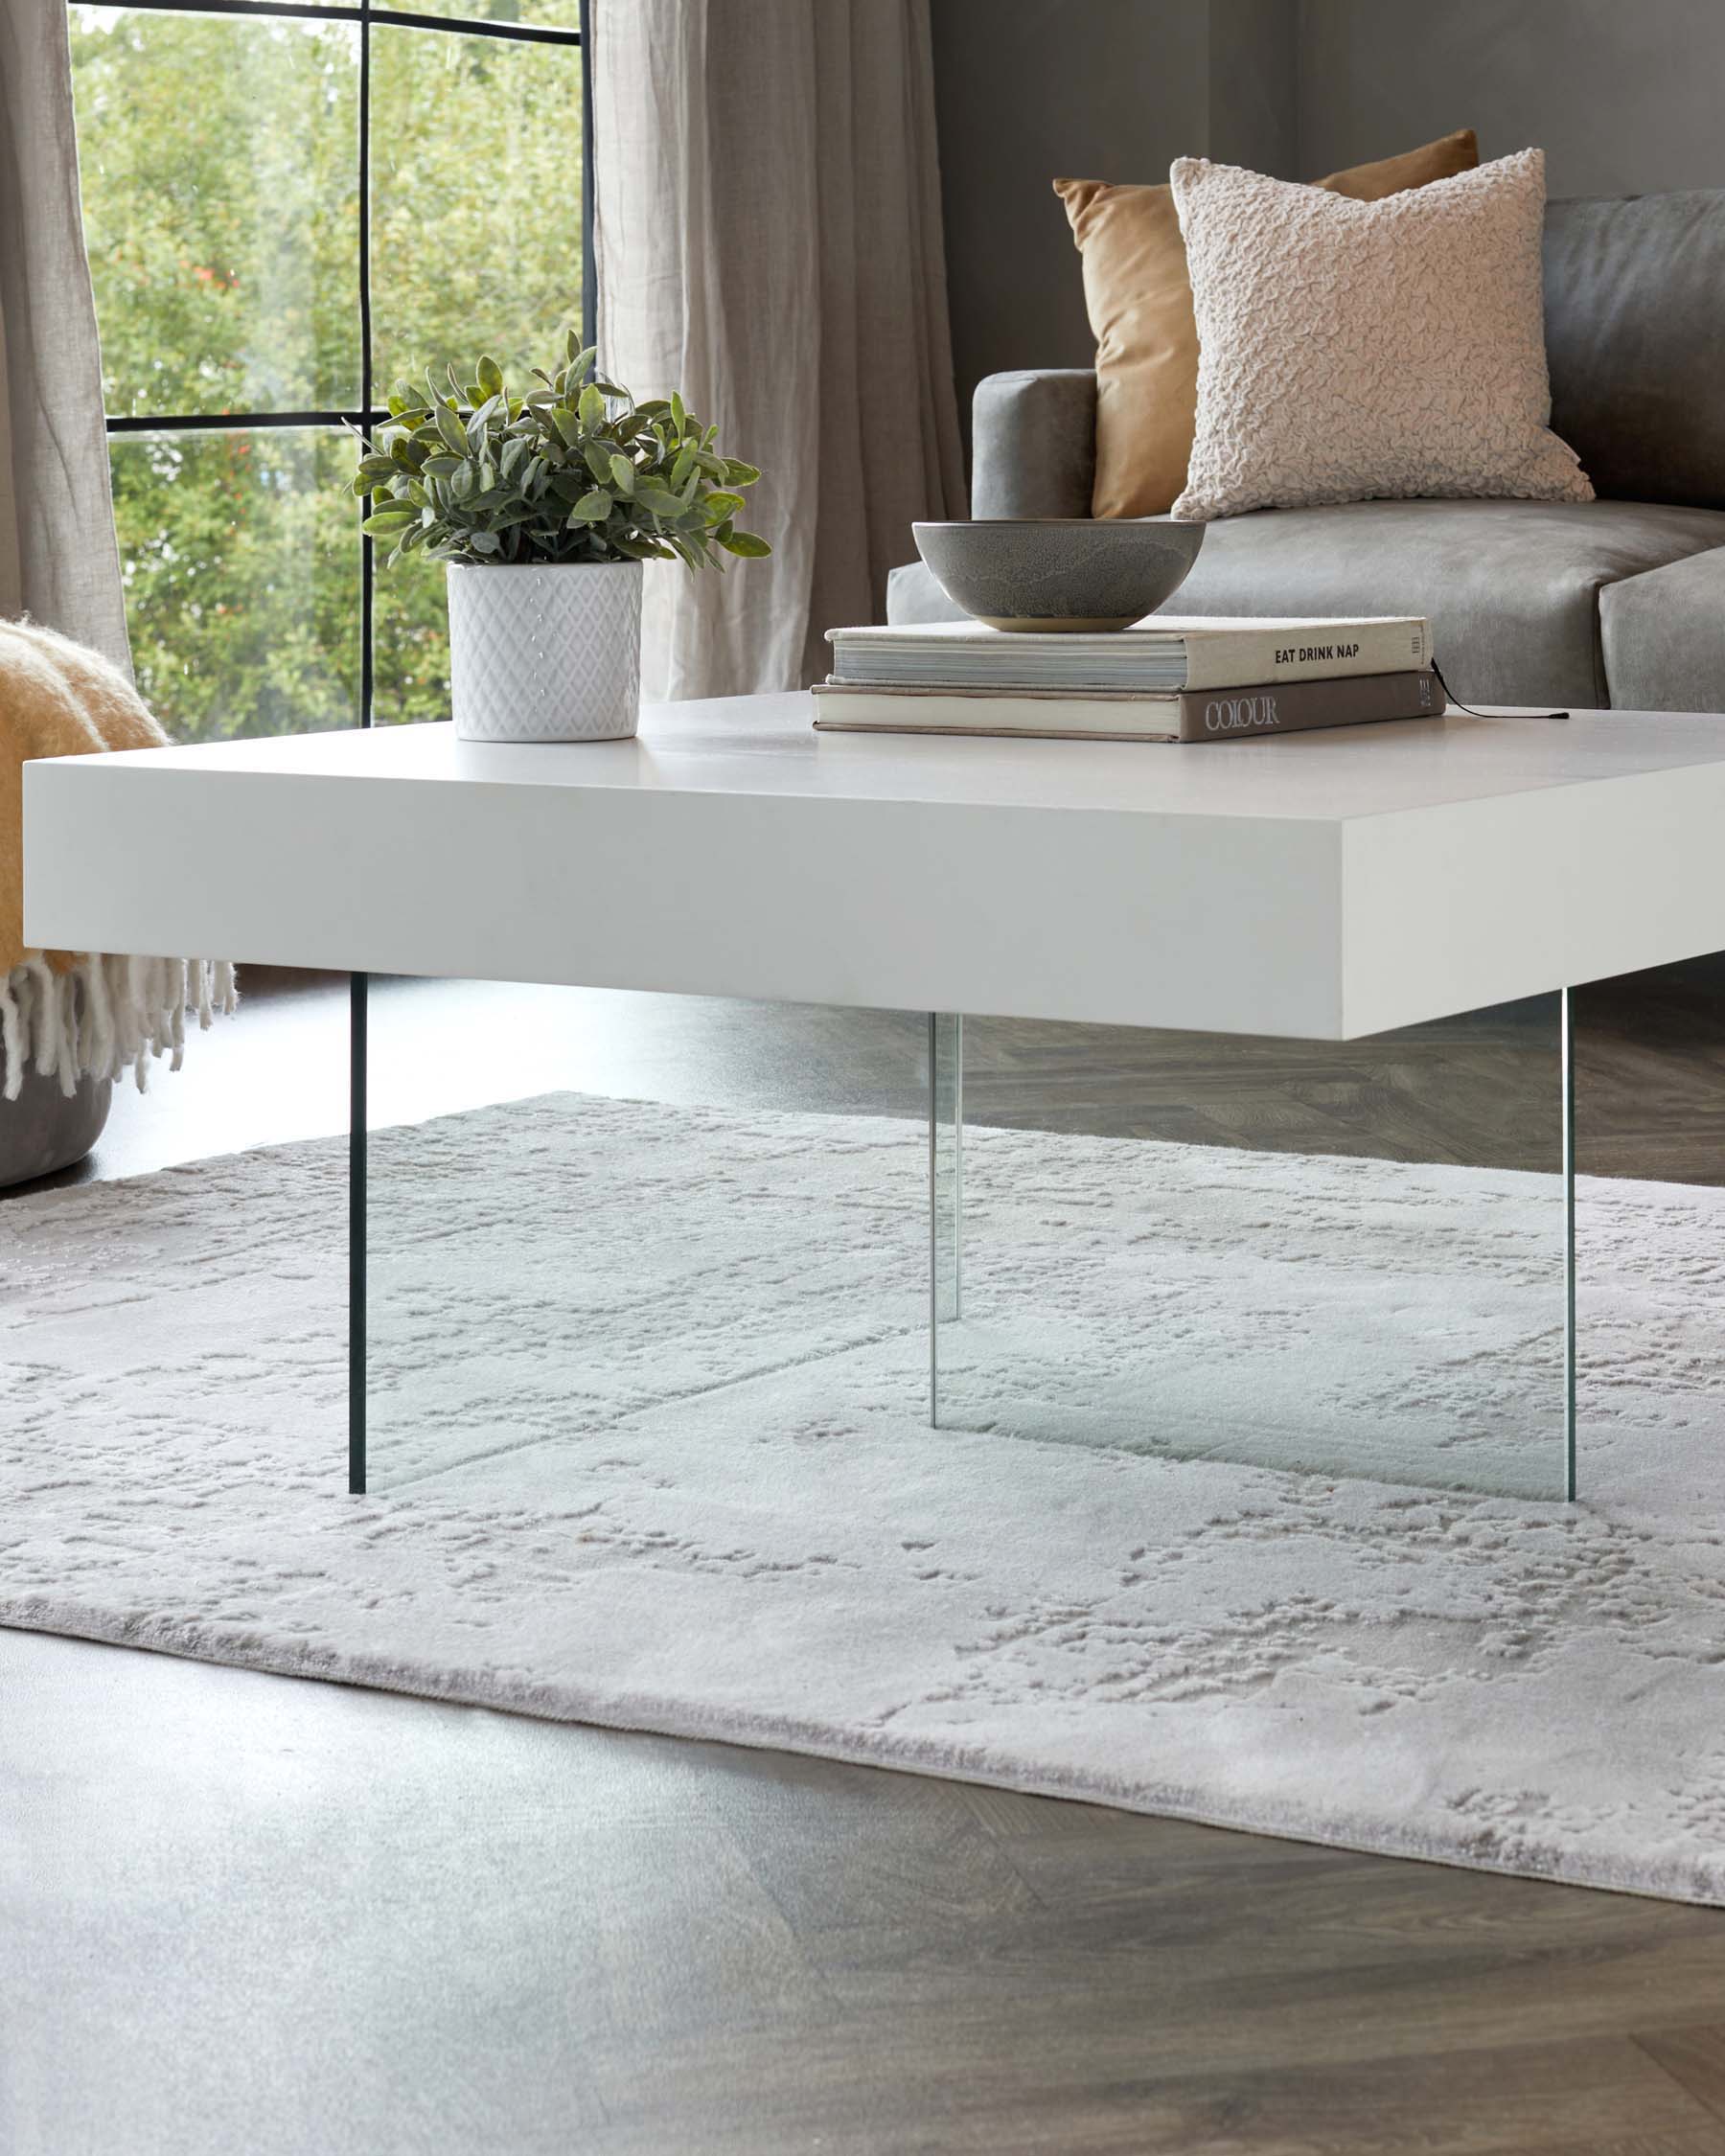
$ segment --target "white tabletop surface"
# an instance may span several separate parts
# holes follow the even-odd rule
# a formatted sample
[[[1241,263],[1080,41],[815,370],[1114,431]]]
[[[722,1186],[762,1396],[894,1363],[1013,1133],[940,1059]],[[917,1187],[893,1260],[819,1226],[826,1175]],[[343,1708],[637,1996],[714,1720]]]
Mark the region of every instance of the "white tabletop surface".
[[[1694,765],[1725,765],[1725,719],[1706,714],[1578,713],[1563,722],[1530,714],[1404,722],[1223,743],[1133,745],[814,732],[810,698],[794,693],[646,707],[638,739],[614,743],[525,745],[463,744],[447,725],[425,725],[278,737],[108,757],[108,767],[145,759],[154,768],[241,774],[408,778],[434,782],[740,792],[835,798],[1146,811],[1171,814],[1335,819],[1437,806]]]
[[[26,933],[44,946],[227,953],[246,960],[537,979],[1340,1038],[1725,946],[1725,717],[1622,712],[1450,719],[1186,746],[815,734],[804,695],[649,706],[635,742],[529,746],[461,744],[447,725],[288,737],[35,764],[26,773]]]

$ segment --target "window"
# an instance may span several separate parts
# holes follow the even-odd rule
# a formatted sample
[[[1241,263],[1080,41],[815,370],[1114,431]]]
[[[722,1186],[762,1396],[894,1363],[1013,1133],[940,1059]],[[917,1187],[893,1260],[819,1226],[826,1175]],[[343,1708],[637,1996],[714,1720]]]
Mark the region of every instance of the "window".
[[[102,341],[115,506],[139,689],[175,738],[188,741],[447,717],[447,639],[441,568],[418,562],[377,575],[348,482],[357,447],[346,426],[375,423],[391,385],[404,375],[453,363],[466,379],[483,349],[516,380],[585,325],[586,127],[582,0],[425,0],[430,11],[262,0],[157,0],[148,7],[73,3],[70,17],[85,227]]]

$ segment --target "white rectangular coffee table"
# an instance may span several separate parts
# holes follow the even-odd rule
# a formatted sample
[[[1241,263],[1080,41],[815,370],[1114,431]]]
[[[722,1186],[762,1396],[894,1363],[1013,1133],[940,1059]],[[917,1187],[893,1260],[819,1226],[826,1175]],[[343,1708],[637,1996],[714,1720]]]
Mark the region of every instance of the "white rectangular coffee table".
[[[365,975],[381,973],[601,986],[928,1012],[937,1125],[956,1126],[960,1013],[1339,1042],[1555,991],[1566,1043],[1572,986],[1725,948],[1725,718],[1623,712],[1448,720],[1187,747],[814,734],[805,697],[783,695],[648,708],[636,742],[537,746],[460,744],[447,725],[358,731],[33,763],[25,770],[25,933],[33,944],[349,971],[354,992],[353,1486],[363,1488]],[[935,1144],[935,1313],[954,1303],[957,1146]]]

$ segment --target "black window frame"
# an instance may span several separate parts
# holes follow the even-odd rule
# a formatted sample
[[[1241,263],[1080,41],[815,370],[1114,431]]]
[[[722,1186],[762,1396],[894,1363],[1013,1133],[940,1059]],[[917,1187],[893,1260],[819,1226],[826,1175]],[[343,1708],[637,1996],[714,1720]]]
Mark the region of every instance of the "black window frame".
[[[144,13],[180,13],[354,23],[358,29],[357,145],[359,400],[355,407],[267,412],[104,415],[108,438],[135,433],[251,432],[261,429],[356,426],[368,433],[389,414],[377,402],[374,375],[371,286],[371,34],[373,26],[577,48],[581,57],[583,127],[581,183],[583,336],[587,345],[596,342],[596,297],[592,264],[593,196],[591,179],[592,114],[589,0],[580,0],[577,29],[485,17],[411,11],[359,0],[353,4],[320,4],[320,0],[102,0],[102,4]],[[374,716],[374,541],[356,529],[360,546],[360,643],[359,726],[371,727]],[[356,527],[371,511],[369,494],[356,503]]]

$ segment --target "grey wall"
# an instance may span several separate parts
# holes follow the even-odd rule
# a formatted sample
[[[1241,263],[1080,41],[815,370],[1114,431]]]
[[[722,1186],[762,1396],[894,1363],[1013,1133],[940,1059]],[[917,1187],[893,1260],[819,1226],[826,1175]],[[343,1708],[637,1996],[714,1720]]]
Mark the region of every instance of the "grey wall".
[[[1725,185],[1725,0],[932,0],[949,287],[960,408],[983,373],[1024,365],[1088,365],[1092,356],[1076,256],[1051,177],[1161,180],[1175,155],[1205,154],[1289,177],[1311,177],[1474,125],[1487,157],[1537,143],[1548,150],[1554,195]]]
[[[1303,173],[1319,173],[1396,151],[1459,126],[1475,126],[1485,158],[1535,145],[1548,151],[1548,184],[1553,196],[1725,186],[1725,5],[1719,0],[1301,0],[1295,147]]]
[[[1298,0],[931,0],[954,369],[966,423],[973,385],[984,373],[1029,365],[1089,365],[1093,356],[1076,253],[1051,180],[1057,176],[1160,182],[1176,155],[1206,154],[1291,177],[1295,170]]]
[[[1049,185],[1055,175],[1138,181],[1162,177],[1206,103],[1208,66],[1208,10],[1190,0],[932,0],[932,11],[948,279],[960,404],[966,415],[974,383],[982,374],[1022,365],[1089,365],[1093,356],[1075,253],[1063,208]]]
[[[1220,162],[1242,164],[1277,177],[1301,177],[1297,138],[1300,10],[1296,0],[1208,0],[1208,141],[1195,150],[1186,143],[1170,154],[1203,154]],[[1162,171],[1150,177],[1165,177],[1166,158]]]

